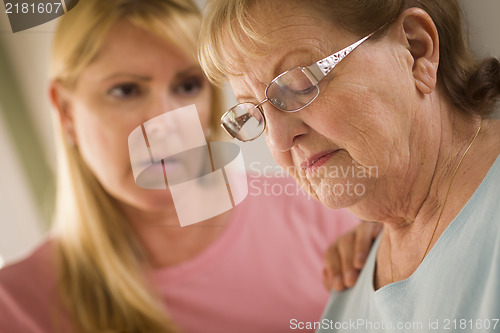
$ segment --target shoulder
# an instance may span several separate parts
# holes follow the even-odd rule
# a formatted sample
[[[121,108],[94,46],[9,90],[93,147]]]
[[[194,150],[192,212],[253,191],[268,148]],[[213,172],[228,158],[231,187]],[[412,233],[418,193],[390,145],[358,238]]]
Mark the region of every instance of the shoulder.
[[[55,264],[53,258],[53,243],[47,240],[25,258],[11,264],[0,270],[0,330],[5,328],[22,327],[28,329],[35,317],[40,316],[46,311],[56,295],[56,283]]]
[[[48,273],[52,271],[53,263],[53,244],[51,240],[46,240],[35,249],[26,257],[6,266],[0,270],[0,286],[7,286],[14,287],[18,284],[28,280],[32,280],[33,276],[42,277],[48,275]]]
[[[284,213],[295,211],[304,211],[315,215],[321,205],[312,197],[308,196],[292,178],[287,176],[281,176],[277,177],[248,175],[248,193],[246,201],[253,206],[261,207],[263,209],[272,208],[273,211]]]
[[[275,225],[284,224],[295,229],[310,232],[315,230],[321,233],[325,233],[325,236],[330,239],[335,236],[343,233],[355,227],[360,222],[354,215],[344,209],[334,210],[326,208],[314,198],[306,194],[300,187],[295,180],[290,177],[283,175],[276,177],[261,175],[248,175],[248,194],[243,206],[246,214],[249,211],[257,212],[263,222],[266,221]]]
[[[493,224],[497,225],[498,221],[498,216],[500,212],[500,187],[497,185],[500,184],[500,155],[499,155],[478,187],[472,197],[466,205],[463,213],[473,215],[480,215],[474,218],[480,218],[488,221]]]

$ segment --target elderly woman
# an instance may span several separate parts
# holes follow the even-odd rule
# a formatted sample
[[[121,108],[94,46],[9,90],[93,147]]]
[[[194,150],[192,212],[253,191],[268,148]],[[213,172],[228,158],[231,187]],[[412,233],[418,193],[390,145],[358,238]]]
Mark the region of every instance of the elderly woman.
[[[499,329],[500,297],[500,192],[500,123],[488,117],[500,92],[500,64],[495,58],[477,62],[471,54],[462,25],[460,9],[455,0],[375,0],[297,1],[221,0],[210,3],[201,39],[202,65],[213,81],[228,78],[240,104],[230,109],[222,118],[222,125],[230,135],[243,141],[252,140],[264,132],[273,155],[279,164],[288,170],[305,189],[330,208],[347,208],[362,219],[384,222],[384,230],[374,247],[355,288],[331,298],[323,321],[309,324],[328,330],[373,330],[421,331],[453,329],[471,331]]]

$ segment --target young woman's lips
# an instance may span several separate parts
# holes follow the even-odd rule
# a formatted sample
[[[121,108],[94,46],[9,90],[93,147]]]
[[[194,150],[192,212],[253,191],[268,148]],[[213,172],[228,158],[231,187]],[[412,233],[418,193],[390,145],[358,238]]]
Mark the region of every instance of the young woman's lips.
[[[308,174],[311,174],[315,172],[332,158],[339,150],[336,150],[332,151],[326,151],[312,156],[301,164],[301,168]]]
[[[172,172],[176,170],[179,166],[180,165],[179,161],[175,159],[168,158],[163,160],[163,164],[161,161],[153,163],[149,161],[142,163],[142,167],[143,166],[148,168],[150,172],[154,172],[163,173],[164,171],[168,172]]]

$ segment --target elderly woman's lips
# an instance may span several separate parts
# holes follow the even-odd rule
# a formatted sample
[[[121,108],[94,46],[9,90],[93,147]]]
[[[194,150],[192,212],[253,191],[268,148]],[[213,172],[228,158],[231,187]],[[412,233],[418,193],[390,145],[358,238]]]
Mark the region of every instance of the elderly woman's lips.
[[[324,152],[314,155],[307,160],[302,163],[301,164],[301,168],[309,174],[314,172],[319,168],[325,164],[329,159],[335,155],[335,153],[339,151],[340,150],[333,150],[335,151],[330,151]]]

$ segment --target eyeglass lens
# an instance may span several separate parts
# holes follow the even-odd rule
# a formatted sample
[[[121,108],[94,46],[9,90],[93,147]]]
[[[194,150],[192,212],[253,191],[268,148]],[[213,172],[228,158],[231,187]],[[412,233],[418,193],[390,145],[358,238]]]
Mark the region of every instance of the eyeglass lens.
[[[305,107],[318,95],[319,91],[318,87],[312,83],[308,76],[304,72],[305,69],[300,67],[296,67],[277,77],[268,87],[266,91],[266,95],[271,103],[276,107],[283,111],[296,111]]]
[[[309,78],[304,72],[305,68],[297,67],[284,73],[276,78],[266,89],[266,95],[270,102],[276,107],[281,110],[290,112],[299,110],[303,108],[313,101],[319,95],[319,90],[318,86],[313,84]],[[265,123],[264,117],[259,109],[253,103],[242,103],[232,108],[222,119],[223,126],[233,136],[240,140],[245,141],[253,140],[257,137],[264,131]]]
[[[222,118],[222,122],[226,130],[236,138],[242,141],[246,141],[251,140],[259,136],[264,131],[265,121],[264,117],[258,108],[253,103],[243,103],[235,106]]]

